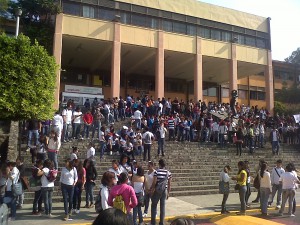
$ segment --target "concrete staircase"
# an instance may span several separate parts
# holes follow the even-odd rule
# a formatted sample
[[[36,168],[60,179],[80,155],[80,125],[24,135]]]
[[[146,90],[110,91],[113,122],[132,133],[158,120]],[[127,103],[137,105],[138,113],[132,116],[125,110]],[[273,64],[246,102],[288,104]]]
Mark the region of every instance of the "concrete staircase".
[[[236,156],[235,146],[229,145],[226,149],[222,149],[217,145],[213,143],[206,143],[188,142],[184,143],[178,142],[166,142],[165,149],[165,159],[167,164],[167,168],[171,171],[173,177],[172,184],[171,196],[203,195],[208,194],[214,194],[218,193],[218,189],[219,175],[225,165],[231,165],[233,170],[229,176],[237,175],[237,163],[241,160],[248,160],[250,163],[250,167],[253,173],[255,167],[258,163],[259,158],[265,159],[269,164],[270,168],[274,166],[277,159],[282,159],[284,165],[290,162],[294,162],[297,168],[300,168],[300,154],[297,146],[282,145],[280,155],[275,157],[272,153],[270,143],[267,143],[264,149],[257,149],[253,155],[248,155],[248,149],[243,149],[242,157]],[[63,143],[58,159],[60,168],[64,165],[64,159],[69,158],[71,152],[72,146],[77,146],[79,150],[78,157],[83,160],[85,159],[88,141],[74,140],[73,142]],[[107,155],[100,162],[100,154],[96,151],[96,167],[98,174],[98,178],[96,182],[95,195],[98,194],[100,182],[102,175],[107,169],[111,167],[111,159],[119,159],[120,156],[116,155],[111,156]],[[25,164],[28,165],[28,176],[31,176],[31,154],[21,150],[21,155],[25,156]],[[53,202],[62,201],[62,196],[61,192],[58,188],[60,182],[56,182],[56,185],[53,198]],[[34,193],[26,190],[25,197],[25,203],[33,203]],[[157,164],[159,159],[157,156],[157,144],[152,145],[152,160]],[[143,162],[141,157],[137,155],[136,159],[145,169],[148,162]],[[231,182],[231,190],[234,191],[235,182]],[[82,201],[85,202],[85,193],[84,191]],[[118,123],[116,127],[122,127]],[[99,143],[95,143],[96,149]],[[129,121],[125,121],[127,126]]]

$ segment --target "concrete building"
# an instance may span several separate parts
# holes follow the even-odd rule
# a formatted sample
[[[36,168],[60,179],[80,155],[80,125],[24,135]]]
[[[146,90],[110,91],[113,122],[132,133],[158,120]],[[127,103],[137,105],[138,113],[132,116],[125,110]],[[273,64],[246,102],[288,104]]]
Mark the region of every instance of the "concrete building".
[[[271,47],[270,19],[246,13],[193,0],[61,0],[62,6],[62,13],[57,15],[54,42],[54,55],[61,68],[57,75],[57,85],[56,96],[57,102],[62,96],[78,98],[83,95],[87,98],[96,94],[105,98],[129,95],[137,97],[146,93],[156,98],[168,97],[172,98],[177,97],[185,101],[189,99],[200,100],[229,102],[230,90],[239,90],[239,96],[238,103],[256,105],[265,107],[272,111],[274,106],[274,89]]]

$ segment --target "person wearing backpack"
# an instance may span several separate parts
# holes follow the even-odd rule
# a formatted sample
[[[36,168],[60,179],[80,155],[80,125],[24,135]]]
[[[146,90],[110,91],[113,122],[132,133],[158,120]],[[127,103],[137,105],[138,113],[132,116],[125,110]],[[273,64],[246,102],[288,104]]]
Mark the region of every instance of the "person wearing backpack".
[[[144,145],[144,150],[143,161],[146,161],[146,157],[148,153],[148,161],[151,161],[151,149],[152,141],[154,140],[154,136],[152,132],[150,132],[148,127],[145,127],[145,132],[142,137]]]
[[[42,209],[42,202],[43,202],[41,186],[38,186],[38,189],[35,190],[34,199],[33,204],[32,215],[41,215]],[[35,165],[33,166],[32,171],[32,175],[33,179],[35,179],[37,183],[41,184],[41,178],[43,175],[43,170],[42,172],[43,165],[43,161],[41,160],[37,160]]]
[[[63,195],[64,206],[65,216],[63,220],[68,221],[70,216],[72,215],[73,198],[74,190],[74,186],[76,185],[78,178],[77,171],[75,167],[73,166],[73,162],[68,159],[66,160],[65,161],[65,167],[62,168],[60,180],[61,184],[62,195]]]
[[[159,201],[160,201],[160,220],[159,224],[162,225],[164,224],[165,212],[165,201],[168,199],[171,188],[171,183],[172,177],[171,172],[166,169],[166,165],[165,160],[161,159],[159,161],[159,168],[158,170],[154,172],[154,177],[152,185],[150,189],[150,191],[152,194],[151,202],[152,200],[151,209],[151,225],[156,225],[157,206]]]
[[[128,217],[131,222],[133,221],[132,218],[131,210],[135,207],[136,207],[138,203],[137,200],[133,187],[127,184],[129,179],[128,174],[124,173],[121,173],[119,179],[119,184],[111,188],[111,190],[108,199],[108,205],[122,210]]]
[[[41,191],[42,193],[45,210],[45,215],[49,217],[50,218],[52,218],[52,197],[54,189],[54,181],[50,179],[50,182],[48,178],[49,177],[50,171],[52,171],[54,166],[53,162],[49,159],[46,159],[44,163],[44,168],[42,169],[43,175],[41,178]]]

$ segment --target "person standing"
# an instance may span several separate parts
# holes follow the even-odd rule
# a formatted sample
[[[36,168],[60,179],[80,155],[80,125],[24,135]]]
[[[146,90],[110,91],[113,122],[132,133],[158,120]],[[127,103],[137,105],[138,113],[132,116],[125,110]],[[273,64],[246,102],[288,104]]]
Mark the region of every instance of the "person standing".
[[[229,184],[230,178],[228,174],[231,170],[231,168],[228,164],[227,167],[226,165],[220,175],[220,181],[223,182],[224,182],[224,190],[222,190],[223,194],[222,207],[221,214],[226,214],[230,213],[226,208],[226,204],[229,194]],[[226,187],[228,188],[225,188]]]
[[[270,174],[267,170],[267,163],[263,163],[259,174],[260,184],[260,191],[261,207],[261,211],[263,216],[266,216],[267,214],[268,206],[268,202],[269,196],[272,190]]]
[[[280,209],[282,197],[282,184],[279,180],[281,176],[285,171],[282,167],[282,160],[277,160],[276,165],[277,166],[273,168],[271,174],[272,194],[271,201],[268,203],[269,207],[272,205],[276,192],[277,192],[277,198],[276,209]]]
[[[143,116],[140,110],[138,109],[136,109],[134,113],[133,117],[135,121],[134,120],[137,129],[141,129],[141,120]]]
[[[50,159],[46,159],[44,163],[44,168],[42,169],[43,175],[41,178],[41,190],[44,204],[45,210],[45,215],[49,217],[50,218],[52,218],[52,197],[54,189],[54,181],[49,181],[48,178],[47,178],[50,172],[50,170],[53,170],[53,163]]]
[[[144,150],[143,161],[146,161],[146,157],[148,153],[148,161],[151,161],[151,149],[152,141],[154,140],[154,136],[152,132],[150,132],[148,127],[146,127],[145,130],[145,132],[142,137],[144,145]]]
[[[74,139],[78,139],[80,134],[82,119],[82,114],[81,110],[79,106],[77,106],[75,112],[74,110],[72,118],[73,124],[73,135],[72,135]]]
[[[137,167],[137,171],[136,174],[134,174],[131,181],[136,195],[138,201],[141,197],[144,202],[144,199],[145,198],[140,196],[144,196],[144,191],[145,181],[144,170],[141,166]],[[139,219],[139,224],[143,224],[143,219],[142,208],[142,202],[138,202],[137,206],[133,208],[133,225],[137,225],[137,215]]]
[[[106,210],[107,209],[111,207],[108,204],[109,191],[115,184],[115,174],[112,172],[108,171],[103,174],[101,181],[99,194],[101,195],[101,208],[102,210]]]
[[[24,195],[25,185],[24,181],[25,177],[25,172],[24,157],[20,156],[16,159],[17,170],[18,169],[20,173],[19,183],[20,182],[22,182],[22,190],[23,190],[21,195],[17,196],[17,209],[22,209],[23,204],[24,200]]]
[[[63,136],[63,140],[61,141],[65,142],[70,141],[72,133],[72,107],[70,103],[69,106],[65,109],[62,111],[63,123],[63,131],[64,135]]]
[[[279,155],[279,147],[280,135],[278,131],[274,126],[270,134],[270,139],[272,146],[272,152],[274,156],[276,154]]]
[[[58,153],[61,146],[61,143],[57,136],[57,135],[58,134],[53,131],[50,132],[50,137],[48,143],[48,158],[53,161],[54,165],[54,167],[57,171],[58,167]]]
[[[41,130],[41,123],[40,121],[35,119],[30,119],[27,124],[28,134],[28,141],[27,145],[28,147],[32,146],[36,146],[39,142],[39,133]],[[34,135],[34,142],[32,142],[32,135]]]
[[[81,201],[82,192],[84,188],[86,180],[86,171],[81,160],[75,159],[74,161],[74,165],[77,171],[78,179],[76,184],[74,188],[73,203],[73,213],[74,211],[77,215],[80,211]]]
[[[54,116],[52,120],[52,129],[57,133],[57,137],[60,139],[61,139],[62,131],[64,122],[63,118],[60,114],[59,111],[57,111]]]
[[[168,125],[169,137],[169,141],[175,141],[175,121],[173,117],[173,115],[170,115],[168,119]]]
[[[43,170],[42,172],[43,165],[43,161],[41,160],[37,160],[35,165],[33,166],[32,171],[32,176],[36,181],[37,185],[38,183],[39,185],[35,191],[33,205],[32,211],[32,215],[41,215],[42,209],[42,202],[43,202],[41,186],[41,179],[43,175]]]
[[[78,178],[77,171],[75,167],[73,166],[73,162],[68,159],[66,160],[65,161],[65,167],[62,168],[60,180],[61,184],[61,188],[63,197],[64,205],[64,209],[65,215],[64,220],[67,222],[72,214],[73,198],[74,190],[74,186],[76,185]]]
[[[165,160],[161,159],[159,161],[159,168],[158,170],[154,172],[154,177],[152,185],[150,191],[152,194],[151,202],[152,200],[151,209],[151,225],[156,225],[157,206],[159,201],[160,201],[160,220],[159,224],[162,225],[164,224],[165,212],[165,207],[166,201],[169,197],[170,192],[171,188],[171,183],[172,177],[171,172],[166,169],[166,165]],[[163,189],[162,193],[159,193],[156,189],[157,187],[163,185],[162,187]]]
[[[97,177],[97,173],[96,169],[94,165],[94,161],[88,160],[86,166],[86,181],[85,185],[86,195],[86,203],[85,208],[92,208],[94,205],[94,197],[93,192],[95,185],[95,181]]]
[[[295,195],[295,188],[297,183],[300,184],[300,182],[293,172],[293,168],[291,164],[288,164],[286,167],[286,172],[282,174],[279,180],[282,184],[282,191],[283,189],[282,198],[282,202],[281,207],[279,211],[279,214],[282,215],[285,208],[286,201],[288,200],[289,204],[289,207],[288,212],[289,216],[293,217],[296,216],[292,213],[293,207],[293,202]]]
[[[167,130],[164,126],[164,122],[162,121],[161,120],[160,125],[158,129],[158,152],[157,154],[159,157],[160,153],[162,156],[165,156],[164,152],[165,138],[167,131]]]
[[[93,123],[93,117],[90,110],[86,110],[88,111],[84,114],[83,119],[84,124],[84,128],[82,136],[84,139],[84,135],[88,140],[89,136],[89,132],[91,127]]]
[[[242,129],[243,128],[239,127],[236,134],[236,138],[237,138],[236,143],[236,147],[237,153],[235,154],[241,156],[242,151],[243,139],[244,139]]]
[[[146,174],[145,175],[145,197],[144,195],[145,201],[145,205],[143,217],[147,217],[149,205],[151,197],[151,193],[150,190],[153,182],[155,170],[154,167],[154,163],[151,161],[149,161],[148,164],[148,170]]]
[[[243,161],[239,161],[238,164],[238,174],[236,177],[232,177],[232,180],[236,180],[237,181],[240,201],[241,207],[240,212],[237,213],[237,215],[246,215],[246,203],[245,198],[246,200],[247,185],[246,187],[247,179],[247,175],[245,163]]]
[[[95,133],[97,129],[97,134],[98,136],[96,137],[100,137],[99,136],[101,125],[101,119],[105,118],[104,117],[101,112],[100,109],[100,107],[98,107],[95,111],[93,117],[92,135],[92,140],[94,139]]]

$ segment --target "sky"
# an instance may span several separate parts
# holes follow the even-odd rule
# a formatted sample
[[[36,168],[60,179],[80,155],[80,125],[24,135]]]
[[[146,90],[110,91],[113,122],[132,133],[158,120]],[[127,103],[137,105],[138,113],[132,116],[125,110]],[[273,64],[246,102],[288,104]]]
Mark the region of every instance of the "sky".
[[[233,9],[265,17],[271,17],[271,33],[272,55],[273,60],[279,60],[283,61],[287,57],[300,46],[300,0],[200,0],[200,1]]]

